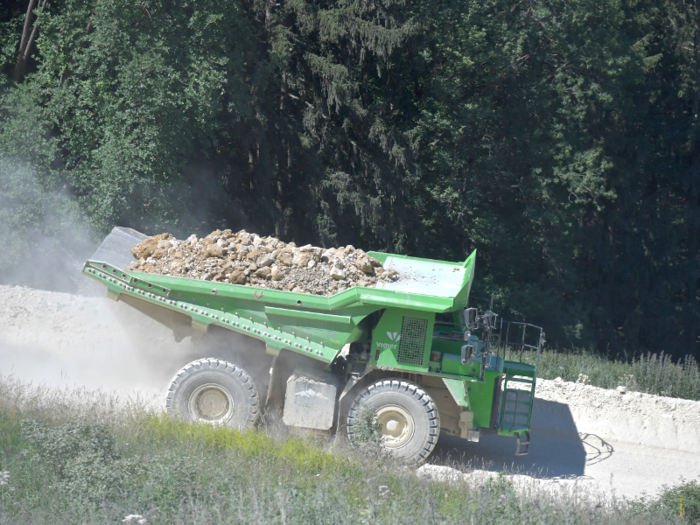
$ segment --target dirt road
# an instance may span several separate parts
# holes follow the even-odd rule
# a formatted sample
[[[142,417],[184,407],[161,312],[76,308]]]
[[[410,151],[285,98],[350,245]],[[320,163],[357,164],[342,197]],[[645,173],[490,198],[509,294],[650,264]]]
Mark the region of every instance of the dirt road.
[[[631,393],[624,394],[565,382],[540,381],[538,387],[533,419],[532,445],[528,456],[515,457],[515,440],[486,435],[479,444],[442,436],[434,453],[433,463],[445,465],[455,461],[488,472],[506,471],[536,477],[555,484],[579,483],[624,496],[637,496],[644,492],[653,495],[664,485],[700,476],[700,403]],[[189,339],[177,344],[169,331],[125,305],[100,297],[86,297],[21,288],[0,286],[0,374],[52,385],[78,385],[132,394],[138,391],[161,404],[170,379],[185,364],[199,356]]]

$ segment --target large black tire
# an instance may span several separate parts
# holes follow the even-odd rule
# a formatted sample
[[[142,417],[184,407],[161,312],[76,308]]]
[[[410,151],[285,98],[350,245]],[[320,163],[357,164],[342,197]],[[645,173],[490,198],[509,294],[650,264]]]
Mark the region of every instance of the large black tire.
[[[440,427],[439,414],[433,399],[422,389],[413,383],[397,378],[380,380],[370,385],[362,391],[355,400],[349,412],[347,423],[348,438],[352,442],[358,441],[359,425],[366,424],[357,417],[365,410],[374,415],[374,423],[381,425],[382,439],[382,447],[396,457],[413,464],[421,464],[430,454],[436,445]]]
[[[176,375],[170,385],[166,400],[166,407],[168,414],[186,421],[200,421],[224,425],[240,429],[253,427],[259,416],[259,400],[258,393],[252,380],[241,368],[223,360],[206,358],[192,362],[181,369]]]

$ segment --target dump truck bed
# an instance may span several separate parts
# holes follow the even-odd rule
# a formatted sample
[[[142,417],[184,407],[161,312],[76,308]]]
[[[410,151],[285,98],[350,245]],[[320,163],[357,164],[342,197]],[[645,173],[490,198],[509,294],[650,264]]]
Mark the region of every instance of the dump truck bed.
[[[239,332],[264,341],[271,354],[287,348],[328,363],[332,362],[345,344],[366,341],[370,328],[365,320],[373,312],[392,307],[429,312],[449,312],[465,307],[473,277],[475,253],[462,263],[428,260],[378,252],[368,252],[387,268],[393,268],[401,274],[401,280],[375,288],[357,286],[329,296],[324,296],[268,289],[249,285],[239,285],[125,270],[133,260],[131,249],[147,237],[132,229],[116,227],[105,239],[93,256],[84,265],[83,273],[105,284],[112,299],[123,301],[172,329],[177,341],[196,332],[205,332],[213,325]]]
[[[396,306],[404,308],[436,312],[447,312],[466,307],[468,296],[473,279],[474,271],[475,251],[465,262],[451,262],[417,258],[378,252],[367,252],[383,264],[386,270],[394,269],[402,276],[397,282],[382,282],[375,288],[357,286],[330,296],[323,296],[268,289],[250,286],[198,280],[181,277],[126,271],[127,267],[135,260],[130,250],[148,236],[129,228],[115,227],[85,265],[110,270],[112,274],[121,273],[170,291],[185,294],[209,293],[234,299],[250,299],[251,294],[259,301],[287,306],[299,306],[299,300],[305,309],[332,311],[356,306],[371,305],[386,307]]]

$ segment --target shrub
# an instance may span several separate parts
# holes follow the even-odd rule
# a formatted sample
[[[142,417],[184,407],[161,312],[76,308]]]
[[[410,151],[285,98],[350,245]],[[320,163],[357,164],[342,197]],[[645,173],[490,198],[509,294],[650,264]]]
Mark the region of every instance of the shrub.
[[[376,421],[375,412],[367,406],[361,405],[356,414],[354,438],[355,443],[362,447],[368,448],[376,451],[381,450],[380,448],[382,437],[382,425]]]
[[[682,516],[689,524],[694,525],[700,524],[700,483],[694,480],[672,487],[665,487],[658,501],[659,505],[672,516],[679,516],[681,513],[681,496],[682,498],[683,513]]]
[[[22,433],[35,457],[55,476],[57,487],[64,489],[80,500],[85,500],[95,503],[114,498],[123,490],[128,480],[143,472],[144,466],[131,459],[122,459],[116,449],[114,438],[104,426],[83,422],[71,422],[52,429],[46,422],[34,420],[23,421]]]
[[[116,448],[115,439],[106,426],[86,421],[69,422],[53,428],[44,421],[33,419],[22,421],[22,434],[34,456],[54,477],[57,489],[63,490],[80,502],[101,503],[117,500],[136,486],[142,487],[141,499],[162,504],[172,504],[180,499],[187,491],[195,470],[188,460],[169,451],[145,457],[126,457]]]
[[[658,355],[649,353],[633,360],[631,368],[638,390],[649,393],[687,399],[700,400],[700,368],[696,360],[689,355],[675,363],[670,356],[663,353]]]

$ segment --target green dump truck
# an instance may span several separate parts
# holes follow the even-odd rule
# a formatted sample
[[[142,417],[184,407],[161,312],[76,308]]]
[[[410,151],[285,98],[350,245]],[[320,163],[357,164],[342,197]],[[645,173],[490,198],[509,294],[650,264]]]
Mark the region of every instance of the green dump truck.
[[[357,286],[328,297],[125,270],[133,260],[131,249],[147,237],[129,228],[114,228],[82,270],[84,274],[106,285],[109,298],[126,303],[171,329],[177,342],[190,335],[202,349],[201,357],[178,371],[169,388],[166,403],[168,413],[186,420],[211,422],[242,428],[255,426],[264,410],[277,410],[288,429],[322,435],[345,434],[352,441],[358,441],[360,425],[369,418],[382,432],[382,447],[411,463],[422,463],[436,446],[440,432],[478,442],[482,435],[493,434],[516,437],[516,455],[527,454],[530,441],[530,425],[538,367],[505,359],[505,349],[535,349],[538,356],[545,338],[541,328],[527,323],[503,321],[490,308],[482,314],[467,305],[475,268],[475,252],[459,264],[369,251],[385,268],[397,270],[402,278],[375,288]],[[219,348],[217,355],[207,355],[211,348]]]

